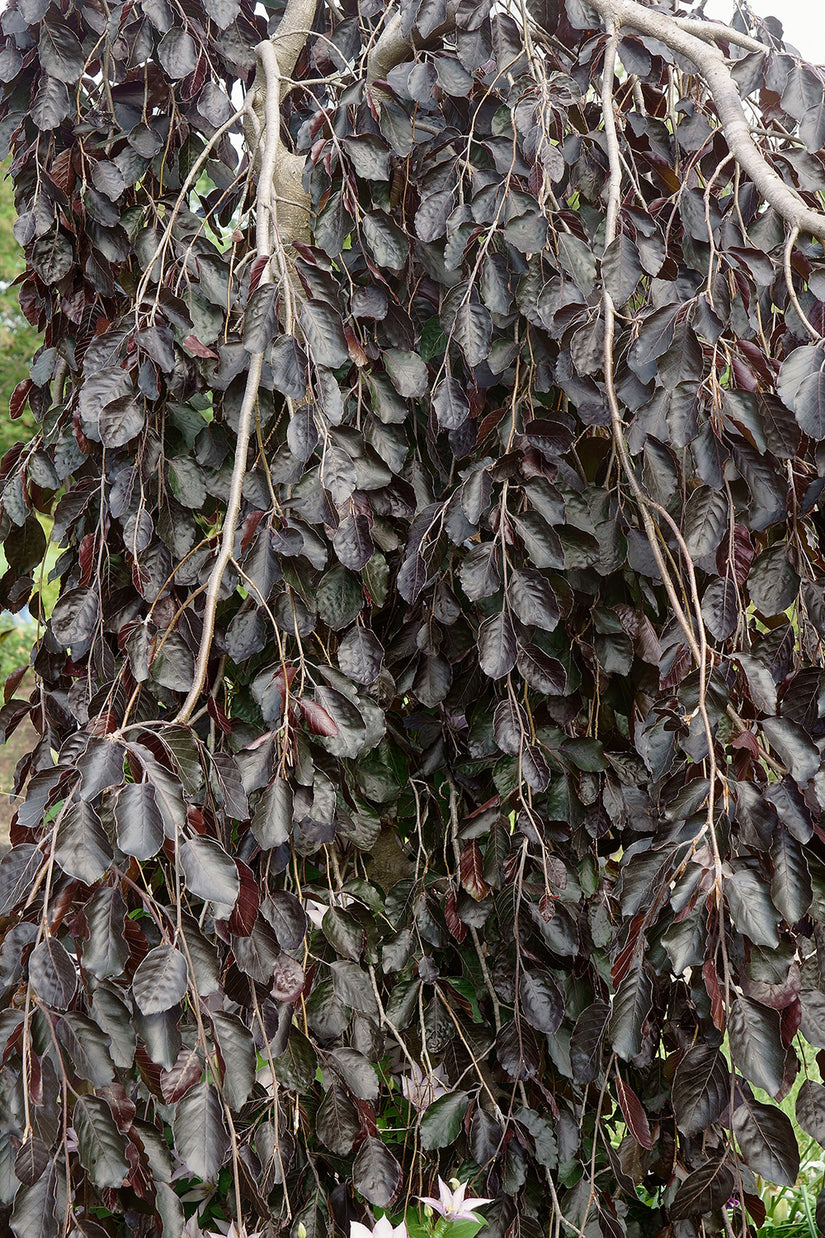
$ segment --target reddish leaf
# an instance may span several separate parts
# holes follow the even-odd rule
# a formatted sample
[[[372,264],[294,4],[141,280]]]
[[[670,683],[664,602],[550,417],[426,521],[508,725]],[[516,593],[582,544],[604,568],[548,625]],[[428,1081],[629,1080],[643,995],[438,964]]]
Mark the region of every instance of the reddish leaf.
[[[241,554],[245,553],[251,543],[255,533],[265,513],[261,511],[255,511],[246,519],[242,526],[241,545]]]
[[[42,1073],[40,1059],[35,1052],[30,1052],[27,1058],[27,1064],[26,1069],[29,1093],[35,1104],[42,1105]]]
[[[483,860],[480,849],[474,840],[465,846],[460,855],[460,876],[462,884],[471,897],[478,901],[486,897],[490,889],[483,876]]]
[[[732,548],[730,537],[724,537],[716,553],[716,566],[721,576],[733,576],[738,587],[742,588],[747,578],[756,553],[749,532],[743,525],[735,524],[733,529]]]
[[[711,1000],[711,1012],[713,1021],[718,1030],[724,1031],[726,1020],[723,998],[715,966],[712,960],[708,960],[703,964],[702,973],[706,989]]]
[[[111,1110],[119,1130],[124,1133],[129,1130],[136,1114],[136,1106],[127,1093],[122,1084],[116,1082],[105,1087],[96,1089],[96,1095],[100,1096],[105,1099]]]
[[[79,549],[80,583],[83,586],[87,586],[91,580],[92,570],[94,565],[95,545],[96,539],[94,534],[88,533],[82,538]]]
[[[313,734],[331,737],[338,735],[338,725],[323,707],[312,701],[300,699],[297,703],[307,723],[309,729]]]
[[[26,379],[17,384],[10,398],[9,405],[9,414],[12,420],[18,419],[23,413],[27,399],[33,387],[33,383],[31,379]]]
[[[368,364],[369,358],[357,338],[354,332],[350,326],[344,325],[344,333],[349,354],[353,362],[361,369]]]
[[[743,1192],[742,1197],[743,1202],[751,1218],[760,1230],[764,1224],[766,1219],[766,1207],[760,1197],[756,1195]]]
[[[175,1103],[193,1086],[202,1078],[204,1064],[196,1046],[189,1048],[182,1048],[170,1070],[161,1070],[159,1080],[160,1090],[167,1104]]]
[[[251,934],[257,915],[259,904],[259,891],[257,879],[250,868],[236,857],[235,862],[240,879],[240,890],[229,921],[229,929],[232,934],[239,937],[247,937]]]
[[[250,269],[249,282],[249,290],[251,294],[258,286],[264,271],[270,260],[268,257],[259,257],[253,263]]]
[[[457,899],[454,891],[450,890],[446,897],[444,906],[445,918],[448,929],[451,934],[459,943],[463,942],[467,935],[467,926],[459,917],[457,911]]]
[[[758,741],[754,733],[750,730],[743,731],[731,741],[731,747],[748,751],[754,757],[759,757],[759,748]]]
[[[184,338],[183,343],[184,347],[193,355],[202,358],[219,360],[218,354],[201,342],[193,333]]]
[[[272,989],[272,994],[276,1001],[287,1002],[295,1002],[304,990],[306,979],[304,971],[300,964],[290,956],[282,953],[275,959]]]
[[[161,1090],[161,1081],[162,1069],[157,1063],[153,1062],[149,1055],[142,1045],[138,1044],[135,1054],[135,1061],[142,1079],[153,1094],[161,1099],[165,1099]]]
[[[13,696],[15,691],[26,674],[30,669],[29,665],[18,668],[11,673],[6,680],[4,690],[4,702],[8,703]],[[24,715],[28,710],[28,705],[24,711]]]
[[[623,948],[617,956],[611,971],[614,984],[618,985],[638,959],[640,935],[645,921],[645,915],[641,913],[633,917],[627,933],[627,939]]]
[[[553,918],[555,914],[555,897],[546,891],[540,898],[538,907],[540,916],[545,923],[549,923]]]
[[[789,1047],[797,1033],[801,1024],[802,1014],[802,1007],[799,998],[796,998],[780,1011],[780,1032],[783,1045]]]
[[[627,1126],[637,1143],[646,1150],[650,1150],[652,1146],[651,1134],[648,1120],[640,1101],[631,1088],[622,1080],[617,1071],[616,1077],[617,1093],[619,1104]]]
[[[212,717],[219,729],[225,734],[230,734],[232,729],[231,722],[225,713],[218,704],[214,697],[210,695],[207,700],[207,706],[210,717]]]

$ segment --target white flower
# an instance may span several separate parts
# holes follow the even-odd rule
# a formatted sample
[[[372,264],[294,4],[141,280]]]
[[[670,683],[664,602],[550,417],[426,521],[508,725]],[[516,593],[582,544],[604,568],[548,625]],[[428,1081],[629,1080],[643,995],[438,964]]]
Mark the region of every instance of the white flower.
[[[329,903],[325,903],[313,898],[307,898],[303,905],[304,911],[313,926],[320,929],[325,915],[330,906],[346,907],[354,901],[351,895],[343,893],[331,894]]]
[[[350,1222],[350,1238],[409,1238],[406,1224],[403,1220],[398,1226],[394,1227],[386,1216],[382,1216],[371,1229],[359,1222]]]
[[[446,1094],[448,1090],[443,1084],[443,1078],[438,1067],[432,1074],[426,1073],[416,1064],[412,1069],[410,1075],[401,1076],[401,1091],[405,1099],[418,1111],[426,1108],[441,1096]]]
[[[183,1232],[184,1238],[263,1238],[260,1231],[249,1232],[243,1223],[238,1227],[233,1219],[227,1229],[204,1231],[200,1229],[197,1219],[193,1217],[186,1225]],[[213,1224],[227,1224],[224,1222],[213,1222]]]
[[[474,1208],[481,1207],[494,1201],[487,1198],[465,1197],[466,1183],[461,1183],[455,1179],[451,1179],[449,1187],[439,1176],[438,1181],[440,1199],[436,1199],[432,1197],[417,1197],[424,1203],[431,1207],[449,1222],[465,1220],[479,1221],[483,1219],[473,1213]]]

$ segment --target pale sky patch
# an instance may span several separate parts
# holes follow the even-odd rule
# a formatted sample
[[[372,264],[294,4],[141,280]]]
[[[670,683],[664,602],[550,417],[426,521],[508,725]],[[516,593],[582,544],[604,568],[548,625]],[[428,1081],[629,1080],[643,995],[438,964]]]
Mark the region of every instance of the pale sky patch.
[[[825,6],[821,0],[750,0],[750,8],[761,17],[773,16],[778,18],[782,23],[786,41],[791,44],[809,61],[816,64],[825,64]],[[736,8],[733,0],[707,0],[705,15],[729,23]]]

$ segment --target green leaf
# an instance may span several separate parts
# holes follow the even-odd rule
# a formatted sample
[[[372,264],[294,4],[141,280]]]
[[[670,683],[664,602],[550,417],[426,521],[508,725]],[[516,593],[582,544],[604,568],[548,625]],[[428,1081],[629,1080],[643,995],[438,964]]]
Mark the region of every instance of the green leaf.
[[[449,1146],[456,1140],[461,1130],[469,1099],[467,1093],[458,1090],[441,1097],[431,1104],[423,1114],[420,1127],[421,1146],[428,1151]]]

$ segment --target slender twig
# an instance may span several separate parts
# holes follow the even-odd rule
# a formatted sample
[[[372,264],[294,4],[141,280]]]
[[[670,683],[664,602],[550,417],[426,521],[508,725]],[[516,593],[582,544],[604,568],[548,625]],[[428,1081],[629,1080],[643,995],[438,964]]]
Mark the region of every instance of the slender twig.
[[[179,723],[189,722],[207,679],[219,597],[225,574],[232,558],[246,472],[251,431],[260,387],[264,352],[251,353],[244,395],[239,416],[233,471],[223,524],[219,552],[209,578],[203,616],[203,632],[191,688],[175,719]],[[271,283],[272,233],[279,247],[273,199],[273,180],[280,139],[280,81],[278,63],[273,44],[267,40],[258,45],[256,50],[266,83],[265,120],[265,138],[257,193],[256,244],[258,259],[266,259],[260,278],[260,285]],[[285,323],[288,331],[292,323]]]
[[[797,315],[811,338],[816,342],[822,338],[822,334],[814,328],[803,310],[798,298],[793,282],[791,259],[793,248],[799,233],[799,227],[795,225],[790,229],[783,254],[784,277],[789,298]]]

